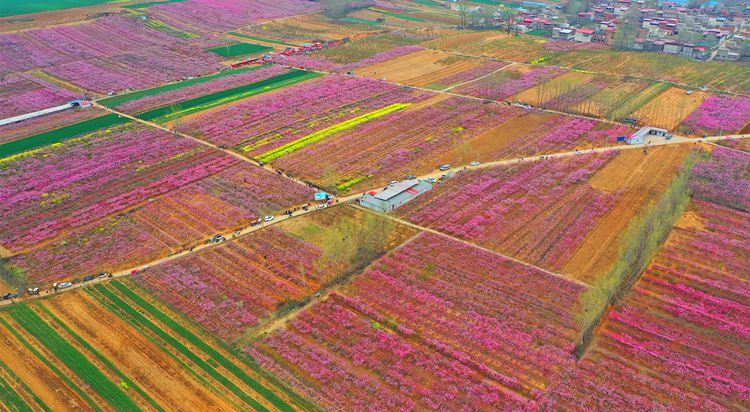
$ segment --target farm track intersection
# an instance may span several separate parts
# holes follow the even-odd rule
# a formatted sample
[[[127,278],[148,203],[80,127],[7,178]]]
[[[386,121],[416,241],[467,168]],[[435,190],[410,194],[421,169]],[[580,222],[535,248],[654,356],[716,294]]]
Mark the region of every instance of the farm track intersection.
[[[658,144],[624,145],[535,155],[533,158],[524,157],[486,162],[476,166],[460,165],[445,171],[437,170],[431,173],[419,176],[418,179],[438,178],[447,173],[504,166],[533,161],[543,161],[581,155],[585,153],[601,153],[618,150],[643,150],[651,147],[681,144],[713,143],[724,140],[750,138],[750,135],[737,135],[711,136],[703,138],[689,138],[676,135],[671,139]],[[276,171],[269,165],[261,166],[255,161],[231,149],[222,149],[213,144],[188,134],[176,131],[162,125],[149,121],[94,103],[95,106],[115,114],[129,118],[136,122],[168,132],[230,155],[242,161],[272,171]],[[112,273],[112,278],[118,278],[128,276],[141,269],[148,268],[184,257],[204,249],[221,245],[224,242],[216,244],[201,244],[191,249],[182,251],[154,261],[144,262],[138,266]],[[316,208],[311,208],[307,211],[300,211],[292,216],[284,215],[275,216],[275,220],[244,228],[238,231],[223,234],[228,242],[249,233],[255,232],[287,220],[315,212]],[[14,300],[15,302],[36,299],[79,288],[104,282],[98,279],[90,282],[77,284],[72,287],[55,292],[48,292],[44,290],[38,295],[30,296]],[[486,249],[478,245],[435,230],[408,223],[410,226],[418,228],[423,231],[432,232],[481,249]],[[336,198],[338,202],[329,206],[331,207],[352,202],[361,195],[359,193]],[[536,265],[491,251],[496,254],[528,266],[538,268]],[[572,282],[587,285],[557,273],[542,269],[545,272]],[[285,179],[290,179],[299,184],[309,185],[298,179],[281,174]],[[2,301],[0,306],[10,305],[14,301]],[[389,216],[388,218],[404,223],[401,219]],[[381,189],[377,187],[369,190]],[[485,100],[481,99],[468,97],[472,99]],[[467,96],[455,95],[461,97]]]
[[[647,149],[648,147],[705,142],[711,144],[723,140],[748,138],[750,135],[735,135],[710,136],[702,138],[692,138],[676,135],[671,139],[657,144],[627,145],[622,145],[582,150],[537,154],[533,157],[523,157],[485,162],[477,166],[462,165],[453,167],[446,171],[435,170],[434,172],[418,176],[418,179],[437,178],[447,173],[470,169],[480,169],[511,165],[524,162],[556,159],[579,155],[585,153],[602,153],[615,150]],[[256,167],[262,167],[271,172],[276,172],[269,164],[262,165],[230,148],[220,148],[216,145],[186,133],[178,131],[152,121],[146,120],[97,103],[93,101],[95,107],[132,120],[150,127],[158,129],[192,141],[215,150],[221,151],[243,162],[248,163]],[[216,246],[216,244],[202,244],[190,249],[182,251],[154,261],[146,262],[134,267],[113,273],[113,277],[121,277],[126,276],[143,267],[151,267],[183,257],[206,248]],[[223,234],[229,242],[233,239],[292,218],[317,211],[311,207],[308,211],[301,211],[292,216],[279,215],[272,221],[244,228],[238,231]],[[506,104],[496,100],[463,95],[445,90],[435,90],[393,82],[385,80],[389,84],[448,96],[499,104]],[[577,115],[551,110],[534,108],[530,110],[607,122],[616,124],[620,123],[609,120]],[[353,194],[337,198],[338,204],[345,204],[353,201],[361,195]],[[279,174],[286,179],[290,179],[299,184],[308,185],[308,183],[284,174]],[[479,247],[478,245],[439,232],[442,236],[447,236],[464,243]],[[43,292],[39,295],[23,298],[23,300],[33,299],[53,294]],[[73,287],[56,292],[57,293],[78,288],[88,284],[77,284]],[[550,271],[553,275],[570,280],[571,278]],[[533,267],[537,266],[518,259],[518,262]],[[0,306],[12,304],[12,301],[1,301]],[[423,230],[435,232],[434,230],[425,228],[410,224]],[[314,72],[326,75],[333,73],[321,71]],[[99,283],[98,279],[88,283]],[[369,189],[376,190],[381,187]]]

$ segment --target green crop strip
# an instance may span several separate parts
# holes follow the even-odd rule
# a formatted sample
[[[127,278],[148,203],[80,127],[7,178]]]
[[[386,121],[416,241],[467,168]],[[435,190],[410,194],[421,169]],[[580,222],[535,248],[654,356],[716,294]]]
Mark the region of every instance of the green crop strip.
[[[618,120],[624,120],[629,115],[635,112],[663,92],[670,88],[669,83],[657,82],[644,89],[642,92],[634,94],[631,98],[623,102],[608,114],[609,117]]]
[[[144,25],[149,28],[162,32],[177,38],[187,39],[199,37],[193,33],[182,31],[161,21],[152,18],[148,19]]]
[[[383,14],[389,16],[401,19],[417,22],[426,22],[426,20],[421,18],[404,15],[387,11],[388,10],[378,9],[380,8],[369,7],[368,10]]]
[[[122,282],[113,282],[112,284],[115,288],[157,319],[172,329],[186,340],[200,349],[223,367],[234,375],[241,381],[257,392],[275,406],[282,410],[292,410],[292,408],[275,394],[249,376],[244,371],[205,342],[205,339],[198,337],[181,324],[175,321],[173,317],[168,316],[148,302]]]
[[[22,390],[29,394],[38,407],[45,412],[49,412],[50,410],[38,396],[32,392],[28,386],[4,363],[0,360],[0,370],[3,370],[16,384],[22,388]],[[30,410],[34,409],[23,409],[29,406],[24,402],[22,406],[15,408],[11,407],[11,410],[17,410],[21,411]],[[0,387],[0,399],[6,399],[6,396],[11,397],[3,392],[8,390]],[[0,377],[0,386],[7,385],[3,383]],[[14,392],[12,388],[11,389],[8,384],[8,389]],[[16,395],[20,400],[20,396]]]
[[[259,69],[263,67],[267,67],[267,65],[261,66],[247,66],[206,76],[200,77],[156,87],[145,89],[130,93],[106,98],[96,101],[101,105],[112,108],[128,102],[140,99],[144,97],[155,95],[188,87],[207,82],[224,77],[235,75]]]
[[[113,0],[29,0],[25,1],[11,0],[0,0],[0,17],[4,17],[31,13],[35,13],[54,10],[58,10],[82,7],[108,3]]]
[[[233,31],[227,33],[233,36],[245,38],[258,41],[269,43],[284,45],[291,46],[296,46],[293,44],[287,43],[279,40],[264,38],[259,36],[255,36],[242,33]]]
[[[187,1],[185,0],[163,0],[159,1],[147,2],[125,5],[121,6],[124,8],[133,9],[145,8],[150,7],[156,5],[172,3]]]
[[[411,0],[414,1],[416,3],[424,5],[439,7],[443,7],[443,5],[435,1],[429,0]]]
[[[206,50],[223,57],[232,57],[244,55],[258,54],[273,50],[272,47],[249,43],[236,43],[228,45],[215,47]]]
[[[221,397],[226,398],[225,394],[214,385],[197,372],[181,359],[164,346],[163,342],[151,335],[143,325],[137,322],[131,317],[126,314],[122,309],[114,305],[99,292],[91,288],[86,288],[85,291],[99,303],[131,326],[164,352],[199,382]],[[240,407],[230,399],[226,399],[237,407]]]
[[[10,142],[0,145],[0,159],[37,148],[60,142],[64,140],[72,137],[115,125],[130,122],[130,118],[122,117],[116,114],[108,114],[43,133]]]
[[[370,25],[375,26],[383,24],[380,22],[368,20],[363,19],[354,17],[347,16],[340,20],[350,23]]]
[[[100,353],[67,325],[56,316],[45,306],[36,303],[35,305],[43,311],[72,337],[83,347],[88,351],[95,355],[100,362],[119,376],[122,381],[126,383],[128,387],[132,388],[157,410],[162,412],[165,410],[146,393],[123,373],[107,358]]]
[[[8,310],[9,315],[21,325],[54,355],[112,406],[117,411],[141,411],[140,407],[127,395],[121,387],[110,381],[107,376],[92,363],[78,350],[61,336],[35,312],[25,305],[18,305]]]
[[[0,399],[2,402],[3,406],[13,412],[20,412],[33,411],[31,407],[29,407],[21,396],[14,390],[12,386],[8,383],[0,376]]]
[[[46,366],[51,370],[74,391],[79,395],[96,411],[102,412],[102,410],[93,400],[90,396],[81,390],[72,380],[53,364],[41,353],[36,349],[18,332],[4,319],[0,316],[0,324],[12,333],[21,344]]]
[[[411,104],[399,103],[395,103],[378,110],[345,121],[326,128],[271,150],[255,158],[257,160],[265,163],[273,160],[313,143],[332,135],[348,129],[360,124],[399,110],[407,107]]]
[[[322,410],[322,409],[302,398],[299,395],[285,387],[281,382],[278,382],[276,377],[270,374],[259,366],[252,357],[243,352],[239,352],[226,344],[220,340],[213,341],[226,351],[238,358],[245,360],[245,364],[257,373],[263,376],[270,381],[277,381],[277,388],[284,392],[305,410]],[[141,307],[154,309],[149,313],[159,312],[159,320],[173,322],[173,318],[165,315],[142,298],[125,284],[118,282],[118,285],[127,290],[127,294],[133,301],[135,296],[142,303]],[[255,380],[245,374],[242,370],[238,368],[232,363],[227,361],[229,363],[221,364],[250,386],[250,382],[255,382]],[[99,301],[115,313],[119,310],[108,302],[95,295],[92,295]],[[213,358],[221,357],[221,355],[209,347],[203,351],[210,351],[216,354]],[[176,322],[175,326],[188,333],[193,334]],[[270,396],[276,396],[271,391]],[[90,288],[86,290],[91,292]],[[195,328],[201,328],[196,325]]]
[[[145,112],[138,115],[142,119],[160,122],[165,122],[171,120],[196,112],[205,110],[241,99],[264,93],[309,79],[320,76],[322,74],[301,70],[293,69],[286,73],[257,82],[242,86],[214,93]]]
[[[95,285],[94,288],[116,306],[121,309],[135,321],[147,328],[167,343],[176,349],[183,355],[238,397],[249,405],[254,409],[260,411],[268,411],[265,407],[243,391],[232,382],[212,367],[200,357],[191,351],[183,344],[152,322],[132,306],[126,302],[110,290],[102,285]],[[202,346],[207,346],[202,340],[191,334],[192,339],[181,334],[178,330],[174,330],[189,342],[202,350]],[[174,322],[172,319],[159,312],[167,321]],[[118,282],[111,282],[118,289],[122,285]],[[162,319],[154,315],[158,320],[163,321]],[[143,309],[148,312],[148,308]],[[171,326],[165,322],[166,326]],[[207,352],[209,356],[213,355]],[[287,409],[292,409],[287,406]]]

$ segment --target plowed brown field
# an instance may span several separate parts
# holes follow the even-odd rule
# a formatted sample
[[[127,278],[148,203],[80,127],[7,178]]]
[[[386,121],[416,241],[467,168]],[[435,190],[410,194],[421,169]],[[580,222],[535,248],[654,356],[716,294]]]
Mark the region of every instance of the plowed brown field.
[[[691,147],[687,145],[650,148],[647,156],[638,150],[625,150],[590,179],[590,184],[597,189],[606,192],[623,192],[616,206],[598,222],[596,228],[591,231],[575,253],[562,268],[560,272],[587,283],[593,282],[602,272],[606,272],[614,261],[618,250],[618,238],[632,218],[647,205],[656,199],[666,189],[674,175],[680,168]]]
[[[147,393],[165,408],[188,410],[197,405],[201,405],[212,410],[227,410],[233,407],[224,400],[218,397],[205,385],[200,383],[164,351],[142,335],[133,330],[122,320],[101,306],[89,296],[83,293],[73,293],[55,297],[44,302],[46,307],[104,356],[109,359]]]
[[[632,116],[638,118],[642,124],[670,129],[674,129],[678,125],[691,113],[701,105],[701,104],[709,95],[697,91],[690,95],[683,89],[671,87],[652,100],[633,114]]]
[[[441,51],[427,49],[415,52],[355,71],[360,75],[378,79],[382,78],[393,82],[416,86],[425,86],[438,81],[443,78],[454,74],[458,72],[476,67],[483,61],[479,59],[473,59],[453,56]]]

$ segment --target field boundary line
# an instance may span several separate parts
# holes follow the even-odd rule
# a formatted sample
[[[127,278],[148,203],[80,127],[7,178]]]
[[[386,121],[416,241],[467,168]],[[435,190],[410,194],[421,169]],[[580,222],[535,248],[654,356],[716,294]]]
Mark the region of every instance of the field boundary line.
[[[728,149],[730,150],[741,154],[750,156],[750,152],[749,152],[734,148],[735,147],[726,146],[715,143],[715,141],[710,141],[708,144],[718,148]],[[0,248],[0,253],[2,252],[2,248]]]
[[[589,289],[592,286],[581,281],[567,277],[559,273],[548,270],[531,263],[515,258],[466,240],[461,239],[449,234],[442,232],[438,230],[422,226],[388,214],[381,213],[381,215],[398,223],[406,225],[422,231],[432,233],[448,239],[460,242],[468,246],[476,248],[500,257],[507,260],[538,270],[544,273],[567,281]],[[359,205],[354,206],[362,209],[369,210]]]
[[[517,64],[516,62],[511,62],[511,63],[502,67],[491,72],[476,78],[468,80],[464,82],[454,85],[447,87],[439,91],[445,92],[449,91],[453,89],[482,79],[490,76],[507,68]]]
[[[420,179],[439,176],[446,173],[464,170],[481,169],[532,161],[552,159],[588,153],[599,153],[615,150],[643,149],[674,144],[701,143],[709,143],[724,140],[750,138],[750,134],[710,136],[701,138],[689,138],[677,135],[670,140],[654,144],[627,144],[589,149],[543,154],[538,153],[527,157],[512,158],[488,162],[475,166],[460,165],[445,171],[437,171],[418,177]],[[94,101],[94,106],[143,124],[193,141],[200,144],[225,153],[253,166],[263,168],[271,172],[276,172],[269,163],[261,166],[254,160],[244,156],[230,148],[221,148],[214,144],[183,132],[176,131],[162,125],[102,105]],[[113,273],[113,277],[121,277],[129,275],[135,270],[160,264],[185,256],[218,244],[199,244],[191,250],[186,250],[149,262],[145,262],[140,265]],[[317,210],[312,208],[306,212],[302,211],[293,216],[279,215],[273,221],[257,226],[250,226],[235,232],[234,238],[256,231],[288,219],[314,212]],[[460,97],[503,104],[502,102],[460,95],[455,93],[438,91],[386,81],[394,85]],[[40,298],[69,290],[73,290],[93,284],[104,283],[100,280],[96,280],[87,284],[78,284],[73,287],[56,292],[24,297],[23,301]],[[318,190],[323,190],[310,183],[291,177],[284,173],[278,173],[282,177]],[[360,195],[357,193],[346,196],[337,197],[341,204],[345,204],[356,199]],[[483,249],[523,264],[535,266],[485,248]],[[568,280],[572,280],[560,274],[542,269],[550,274]],[[11,305],[13,301],[0,301],[0,307]],[[559,113],[568,116],[584,118],[588,117]],[[476,247],[483,248],[469,242],[463,242]],[[591,286],[581,282],[576,282],[586,287]],[[440,232],[436,232],[441,235],[449,236]],[[362,76],[356,76],[363,78],[370,78]],[[427,229],[419,226],[421,230]]]
[[[445,50],[437,48],[422,46],[429,49],[441,51],[446,53],[464,57],[477,58],[494,61],[508,62],[531,66],[539,66],[557,68],[563,69],[569,71],[581,70],[566,66],[543,64],[536,65],[528,62],[522,62],[506,59],[501,59],[496,57],[474,54],[452,50]],[[589,73],[596,75],[601,75],[616,78],[620,78],[629,77],[652,82],[662,82],[674,86],[691,89],[698,89],[702,86],[688,84],[665,80],[658,79],[639,75],[631,75],[627,76],[604,72],[585,70]],[[730,91],[713,87],[708,87],[706,91],[715,92],[726,94],[730,94],[743,97],[750,97],[750,94]],[[429,40],[419,44],[423,44],[434,40]]]
[[[267,322],[246,334],[250,336],[241,335],[234,343],[247,343],[262,338],[264,334],[269,334],[281,327],[285,326],[287,322],[303,310],[321,301],[324,301],[329,298],[331,293],[340,293],[339,289],[347,285],[356,277],[361,275],[373,265],[384,257],[392,254],[413,242],[424,232],[420,230],[400,244],[391,249],[386,251],[383,255],[372,260],[362,268],[352,273],[342,282],[333,284],[320,290],[320,296],[313,299],[301,306],[293,310],[281,317]],[[377,213],[367,209],[359,207],[369,213]]]

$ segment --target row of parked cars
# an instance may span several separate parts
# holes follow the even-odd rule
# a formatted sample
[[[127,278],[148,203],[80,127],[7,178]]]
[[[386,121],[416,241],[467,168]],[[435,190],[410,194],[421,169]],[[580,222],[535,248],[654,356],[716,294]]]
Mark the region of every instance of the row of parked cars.
[[[102,272],[97,275],[88,275],[81,280],[81,283],[85,283],[91,281],[95,279],[103,279],[107,278],[112,277],[112,274],[107,272]],[[65,289],[71,287],[80,281],[75,280],[73,281],[69,281],[57,283],[53,283],[53,289],[58,290]]]
[[[102,279],[112,277],[112,274],[107,272],[102,272],[97,275],[88,275],[78,282],[78,280],[62,282],[57,282],[52,284],[52,290],[60,290],[69,288],[75,285],[75,284],[88,282],[98,278],[98,279]],[[8,300],[21,297],[18,293],[7,293],[7,294],[0,296],[0,300]],[[34,287],[32,288],[28,288],[26,292],[30,296],[39,295],[42,290],[38,287]]]

